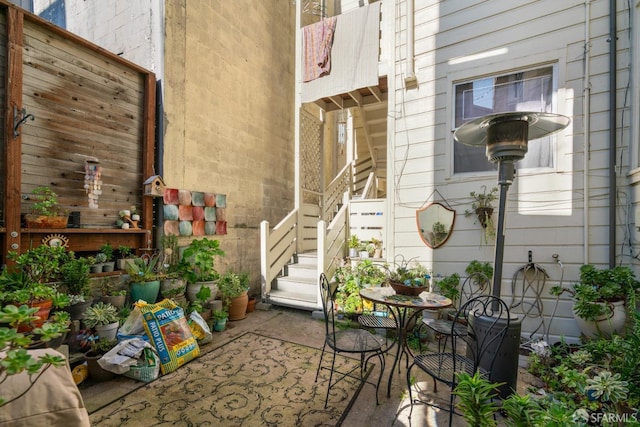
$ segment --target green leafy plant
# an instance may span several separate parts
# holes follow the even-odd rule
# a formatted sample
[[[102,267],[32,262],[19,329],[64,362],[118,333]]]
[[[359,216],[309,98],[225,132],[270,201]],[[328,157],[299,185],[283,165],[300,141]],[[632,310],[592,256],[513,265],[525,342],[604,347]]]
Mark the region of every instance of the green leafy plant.
[[[346,265],[338,267],[334,275],[335,279],[338,283],[338,287],[335,297],[341,312],[348,313],[361,313],[365,311],[363,306],[362,299],[359,294],[361,289],[374,286],[379,286],[387,281],[385,270],[377,266],[370,259],[363,259],[354,266]]]
[[[349,240],[348,243],[349,248],[351,248],[358,249],[360,246],[360,240],[357,235],[353,234],[355,235],[351,235]]]
[[[455,304],[460,296],[460,276],[456,273],[454,273],[446,277],[445,277],[437,282],[437,288],[440,294],[449,299]]]
[[[244,274],[237,274],[233,272],[226,272],[220,279],[218,284],[218,288],[220,292],[224,298],[234,298],[240,296],[249,289],[248,282],[248,275]]]
[[[92,264],[91,260],[82,257],[76,258],[74,253],[70,251],[69,255],[70,259],[61,267],[61,283],[65,290],[68,294],[81,296],[85,298],[91,295],[90,278],[90,265]]]
[[[184,272],[184,276],[189,283],[212,281],[219,278],[219,273],[216,271],[214,263],[217,256],[224,256],[225,252],[220,249],[218,240],[212,240],[205,238],[192,240],[188,247],[184,249],[183,256],[182,271]]]
[[[458,382],[453,392],[459,399],[456,406],[463,412],[463,417],[471,427],[492,427],[497,425],[494,415],[498,408],[494,400],[498,395],[497,391],[501,384],[491,382],[482,376],[478,370],[473,375],[463,372],[456,373],[457,381]]]
[[[122,245],[118,246],[118,257],[121,259],[125,259],[131,257],[133,254],[133,249],[130,247],[125,245]]]
[[[0,385],[6,381],[10,376],[25,372],[29,378],[29,384],[26,390],[18,396],[9,397],[0,395],[0,407],[20,397],[33,387],[42,374],[52,366],[63,366],[66,362],[63,357],[50,354],[34,357],[27,351],[27,347],[33,344],[37,341],[46,342],[58,337],[68,331],[68,320],[62,314],[58,316],[27,334],[18,332],[18,327],[23,324],[30,324],[35,318],[36,308],[29,308],[25,305],[18,307],[11,305],[0,308],[0,324],[7,324],[8,326],[0,326]]]
[[[114,254],[114,250],[111,244],[107,242],[100,247],[100,252],[105,255],[106,259],[105,263],[106,262],[109,262],[113,260]]]
[[[566,292],[574,297],[574,312],[583,319],[593,321],[603,316],[612,316],[613,308],[609,303],[617,301],[625,301],[628,314],[634,314],[637,292],[640,288],[640,282],[636,280],[634,272],[628,266],[617,266],[611,269],[598,269],[592,265],[587,264],[580,266],[580,280],[567,289],[557,286],[551,287],[551,294],[557,296]]]
[[[99,252],[93,258],[95,263],[97,264],[101,264],[107,262],[107,256],[105,253]]]
[[[539,404],[529,394],[522,396],[516,393],[515,392],[502,401],[502,409],[506,416],[506,423],[508,427],[527,427],[535,425],[535,421],[540,418],[541,409]]]
[[[206,303],[211,297],[211,289],[203,285],[196,294],[196,299],[190,304],[188,312],[196,311],[200,313],[204,311]]]
[[[64,212],[58,202],[57,194],[47,186],[38,186],[32,190],[32,195],[35,200],[30,209],[32,215],[49,216],[61,216]]]
[[[219,320],[223,320],[228,318],[228,314],[225,310],[217,309],[215,311],[214,309],[212,315],[214,319]]]
[[[400,283],[409,286],[415,286],[419,287],[428,285],[430,277],[430,272],[426,267],[419,263],[412,260],[406,260],[402,257],[400,261],[395,263],[395,269],[391,269],[387,267],[389,281]]]
[[[156,255],[153,255],[148,257],[140,257],[134,258],[131,262],[127,263],[125,270],[130,277],[130,281],[133,283],[143,283],[157,280],[158,276],[156,269],[160,258]]]
[[[476,219],[480,224],[484,231],[483,235],[484,239],[484,243],[495,236],[495,226],[493,222],[492,215],[494,208],[493,204],[498,198],[498,187],[493,187],[487,193],[487,188],[484,184],[482,187],[483,191],[481,192],[471,191],[469,194],[472,199],[471,210],[465,210],[465,216],[468,217],[475,215]]]
[[[477,260],[472,260],[465,269],[465,271],[469,276],[480,273],[483,276],[489,280],[493,277],[493,267],[491,263],[487,262],[481,262]]]
[[[119,317],[117,308],[111,304],[102,302],[98,302],[85,310],[83,322],[89,328],[94,328],[97,326],[104,326],[115,322],[119,320]]]

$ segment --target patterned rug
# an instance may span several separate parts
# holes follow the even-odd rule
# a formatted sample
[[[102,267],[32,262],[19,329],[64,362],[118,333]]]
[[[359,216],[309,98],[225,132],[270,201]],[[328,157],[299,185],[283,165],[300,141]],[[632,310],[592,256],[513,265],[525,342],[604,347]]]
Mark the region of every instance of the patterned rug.
[[[226,344],[207,353],[175,371],[139,388],[89,415],[93,426],[299,426],[340,426],[360,390],[359,382],[347,377],[332,388],[327,409],[324,405],[329,370],[322,369],[317,384],[314,380],[321,350],[252,333],[247,333]],[[336,360],[337,371],[345,372],[358,365],[356,360],[338,356]]]

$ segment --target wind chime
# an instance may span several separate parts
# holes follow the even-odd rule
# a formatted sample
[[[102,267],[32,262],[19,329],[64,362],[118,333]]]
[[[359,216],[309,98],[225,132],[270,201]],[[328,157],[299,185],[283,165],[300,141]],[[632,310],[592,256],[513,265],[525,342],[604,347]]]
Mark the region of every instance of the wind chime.
[[[88,207],[92,209],[98,209],[98,198],[102,193],[101,189],[102,181],[102,168],[97,158],[90,158],[85,161],[85,175],[84,186],[88,199]]]

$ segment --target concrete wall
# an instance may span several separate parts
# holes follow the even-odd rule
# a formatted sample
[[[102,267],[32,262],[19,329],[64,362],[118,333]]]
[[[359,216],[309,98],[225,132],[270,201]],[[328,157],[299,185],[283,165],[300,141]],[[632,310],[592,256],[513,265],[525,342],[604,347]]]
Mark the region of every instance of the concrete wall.
[[[169,187],[227,194],[227,235],[216,236],[227,255],[218,262],[219,270],[250,271],[254,292],[259,290],[259,223],[265,219],[275,226],[293,207],[294,140],[293,124],[294,84],[295,3],[276,0],[258,2],[246,0],[213,2],[207,0],[175,1],[148,0],[144,1],[107,0],[99,2],[67,1],[67,25],[69,30],[154,72],[163,85],[164,116],[164,180]],[[189,239],[182,238],[180,244],[185,245]]]

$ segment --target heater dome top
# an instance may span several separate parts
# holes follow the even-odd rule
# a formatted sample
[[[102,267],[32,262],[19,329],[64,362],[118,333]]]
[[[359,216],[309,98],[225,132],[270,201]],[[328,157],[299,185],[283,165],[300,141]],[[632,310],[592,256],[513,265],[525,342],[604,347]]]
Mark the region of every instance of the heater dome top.
[[[460,126],[454,133],[454,140],[465,145],[478,146],[482,146],[487,145],[488,139],[488,128],[492,125],[508,121],[526,121],[528,124],[528,140],[538,139],[550,135],[563,129],[570,123],[569,117],[562,115],[552,113],[532,112],[504,112],[487,115],[477,118],[467,122]]]

